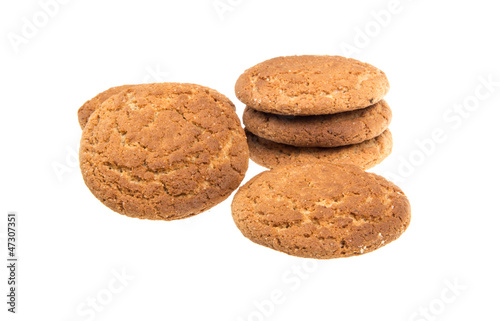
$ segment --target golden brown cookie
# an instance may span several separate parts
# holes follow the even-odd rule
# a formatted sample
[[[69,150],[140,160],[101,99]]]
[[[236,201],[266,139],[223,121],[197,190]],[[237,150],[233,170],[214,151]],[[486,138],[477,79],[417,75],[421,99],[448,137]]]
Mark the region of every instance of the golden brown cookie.
[[[256,176],[238,190],[233,199],[232,206],[233,219],[243,235],[256,243],[295,256],[308,258],[325,259],[353,256],[371,252],[397,239],[407,228],[410,222],[411,212],[409,201],[400,188],[380,176],[365,172],[355,165],[337,165],[321,162],[312,162],[308,164],[296,164],[266,171]]]
[[[184,218],[203,212],[227,198],[240,185],[248,166],[248,148],[245,142],[245,135],[231,101],[223,95],[212,89],[192,84],[162,83],[131,87],[109,98],[91,116],[83,131],[80,148],[80,165],[84,181],[94,196],[115,212],[132,217],[156,220],[171,220]]]
[[[83,130],[90,116],[97,108],[101,106],[102,103],[110,97],[121,92],[121,91],[136,85],[125,85],[121,86],[113,87],[105,91],[100,93],[96,96],[88,101],[78,109],[78,118],[80,126]]]
[[[247,106],[243,115],[243,123],[247,130],[260,137],[279,143],[302,147],[333,147],[342,146],[360,143],[378,136],[387,129],[391,121],[392,115],[391,110],[385,101],[382,100],[376,104],[369,107],[353,111],[327,115],[307,116],[285,116],[261,112]]]
[[[378,136],[359,144],[328,148],[312,147],[297,147],[273,142],[257,136],[246,130],[248,144],[250,152],[250,157],[255,163],[268,168],[275,168],[281,166],[297,163],[304,163],[315,162],[319,160],[335,164],[347,164],[356,165],[364,169],[368,169],[373,167],[383,161],[392,151],[392,135],[388,129]]]
[[[285,115],[314,115],[331,114],[365,108],[380,101],[387,93],[389,89],[389,85],[386,75],[380,70],[371,65],[349,58],[338,56],[328,56],[307,55],[303,56],[291,56],[274,58],[260,63],[244,72],[236,82],[235,89],[237,98],[250,107],[260,111]]]

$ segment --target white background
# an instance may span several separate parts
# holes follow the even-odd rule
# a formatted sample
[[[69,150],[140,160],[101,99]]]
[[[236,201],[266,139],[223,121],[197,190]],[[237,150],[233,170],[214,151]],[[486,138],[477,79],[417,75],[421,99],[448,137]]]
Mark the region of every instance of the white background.
[[[390,0],[338,1],[307,1],[221,0],[231,8],[219,15],[212,0],[184,1],[66,1],[45,21],[41,5],[35,0],[0,2],[0,86],[1,90],[0,219],[0,310],[0,320],[352,320],[499,320],[500,280],[498,254],[499,199],[498,140],[500,85],[486,89],[481,81],[500,81],[499,6],[492,0],[458,1],[402,0],[394,6]],[[353,258],[319,261],[295,258],[254,244],[242,236],[232,221],[230,209],[231,198],[207,212],[185,220],[170,222],[142,221],[113,213],[92,196],[84,184],[75,158],[81,132],[77,119],[77,109],[88,99],[111,86],[133,83],[168,81],[197,83],[217,89],[235,102],[240,117],[244,107],[234,96],[234,82],[245,69],[274,56],[301,54],[345,54],[346,43],[357,49],[349,55],[377,66],[387,73],[392,88],[387,98],[394,115],[391,127],[395,141],[393,155],[372,170],[397,181],[412,203],[412,223],[402,238],[373,253]],[[6,212],[15,210],[19,216],[19,270],[18,314],[7,313]],[[23,34],[23,28],[36,17],[39,31]],[[245,181],[264,169],[251,162]],[[460,114],[451,108],[464,103],[475,110]],[[393,11],[380,23],[372,13]],[[430,140],[436,130],[446,137],[430,144]],[[133,279],[120,282],[115,275],[123,273]],[[97,297],[98,312],[87,303]],[[11,40],[17,36],[25,39],[15,46]],[[425,155],[417,142],[424,142]],[[110,283],[116,293],[110,295]]]

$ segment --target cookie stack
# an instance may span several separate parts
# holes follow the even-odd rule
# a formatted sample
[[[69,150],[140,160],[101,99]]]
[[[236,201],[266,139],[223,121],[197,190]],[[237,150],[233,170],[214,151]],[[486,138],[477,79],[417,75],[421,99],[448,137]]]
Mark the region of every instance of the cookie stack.
[[[368,169],[378,164],[392,152],[392,135],[388,129],[392,116],[391,109],[383,99],[390,87],[386,75],[380,70],[371,65],[356,60],[338,56],[320,56],[306,55],[274,58],[263,62],[245,71],[238,79],[235,87],[236,95],[246,106],[243,117],[251,159],[260,165],[268,168],[320,160],[336,164],[349,164]]]

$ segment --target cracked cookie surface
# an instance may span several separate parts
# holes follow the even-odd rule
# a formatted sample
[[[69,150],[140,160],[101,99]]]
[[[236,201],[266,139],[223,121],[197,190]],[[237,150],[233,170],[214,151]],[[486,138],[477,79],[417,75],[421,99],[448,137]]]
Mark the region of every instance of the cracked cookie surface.
[[[94,196],[114,211],[132,217],[157,220],[172,220],[191,216],[204,211],[226,199],[240,185],[248,166],[248,149],[245,139],[245,135],[232,103],[228,98],[214,90],[194,84],[164,83],[130,87],[109,98],[90,117],[83,131],[80,148],[80,165],[84,181]]]
[[[410,222],[411,212],[409,201],[400,188],[380,176],[365,172],[357,166],[349,165],[334,165],[322,162],[315,162],[308,164],[295,164],[264,172],[256,176],[239,189],[232,201],[232,213],[235,223],[245,237],[258,244],[295,256],[308,258],[325,259],[353,256],[373,251],[397,239],[407,228]]]
[[[247,140],[251,159],[258,164],[270,169],[285,165],[289,165],[295,163],[302,163],[315,162],[319,160],[335,164],[343,164],[356,165],[364,169],[369,169],[382,162],[385,158],[391,154],[393,144],[391,132],[387,129],[380,135],[376,137],[358,144],[344,146],[323,148],[319,147],[299,147],[273,142],[257,136],[246,130]]]
[[[121,85],[123,86],[112,87],[100,93],[93,98],[84,103],[78,110],[78,118],[81,129],[83,129],[92,113],[101,106],[102,103],[112,96],[119,93],[124,90],[138,85]]]
[[[238,79],[235,86],[235,91],[237,98],[248,106],[260,111],[284,115],[314,115],[331,114],[365,108],[378,102],[386,95],[389,89],[389,83],[386,76],[382,71],[371,65],[354,59],[337,56],[304,55],[298,56],[277,57],[258,64],[246,70]]]
[[[260,137],[279,143],[302,147],[333,147],[342,146],[360,143],[378,136],[388,128],[392,118],[392,113],[387,103],[383,99],[379,102],[369,107],[353,111],[326,115],[302,116],[285,116],[261,112],[247,106],[243,115],[243,123],[247,130]]]

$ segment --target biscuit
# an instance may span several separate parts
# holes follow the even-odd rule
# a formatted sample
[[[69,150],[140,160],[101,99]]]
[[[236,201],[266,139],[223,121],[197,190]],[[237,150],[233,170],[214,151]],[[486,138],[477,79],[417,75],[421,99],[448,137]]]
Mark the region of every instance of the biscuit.
[[[391,121],[392,115],[391,110],[385,101],[382,100],[376,104],[369,107],[353,111],[327,115],[307,116],[285,116],[261,112],[247,106],[243,114],[243,123],[247,130],[260,137],[279,143],[302,147],[333,147],[357,144],[378,136],[387,129]]]
[[[240,185],[248,166],[248,148],[245,142],[245,135],[232,103],[228,98],[214,90],[194,84],[162,83],[131,87],[109,98],[90,117],[83,131],[80,148],[80,166],[84,181],[94,196],[111,209],[121,214],[136,218],[156,220],[171,220],[184,218],[203,212],[224,200]]]
[[[389,83],[385,73],[371,65],[349,58],[338,56],[328,56],[306,55],[300,56],[277,57],[258,64],[245,71],[236,82],[235,89],[237,98],[251,108],[264,112],[286,115],[312,115],[331,114],[365,108],[378,102],[386,95],[389,89]]]
[[[124,85],[122,86],[112,87],[107,90],[100,93],[96,96],[88,101],[79,108],[78,113],[78,118],[81,129],[84,128],[90,116],[97,108],[101,106],[102,103],[110,97],[121,92],[122,91],[135,85]]]
[[[392,151],[393,142],[392,135],[388,129],[380,135],[372,139],[363,142],[359,144],[328,148],[312,147],[297,147],[273,142],[254,135],[250,132],[246,131],[248,145],[250,152],[250,158],[256,163],[267,168],[274,168],[295,163],[304,163],[315,162],[319,160],[335,164],[347,164],[356,165],[364,169],[368,169],[373,167],[383,161]]]
[[[407,228],[410,222],[411,212],[409,201],[400,188],[380,176],[365,172],[355,165],[337,165],[321,162],[314,162],[309,164],[295,164],[264,172],[256,176],[239,189],[232,201],[232,215],[235,223],[245,237],[256,243],[287,254],[305,258],[326,259],[354,256],[373,251],[397,239]]]

